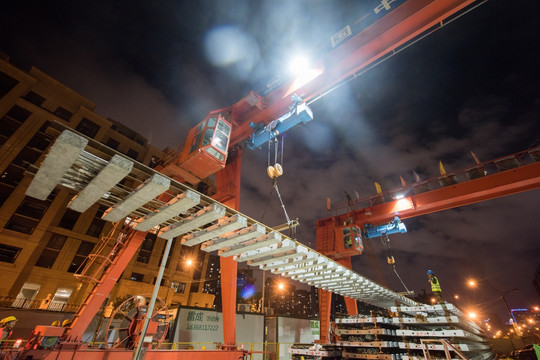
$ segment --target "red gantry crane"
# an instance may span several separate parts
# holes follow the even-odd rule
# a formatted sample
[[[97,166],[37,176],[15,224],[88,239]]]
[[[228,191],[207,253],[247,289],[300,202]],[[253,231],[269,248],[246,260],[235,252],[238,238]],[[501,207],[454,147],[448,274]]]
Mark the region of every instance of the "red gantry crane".
[[[308,121],[313,117],[307,105],[342,83],[352,80],[377,63],[398,52],[421,37],[443,26],[453,18],[474,8],[484,2],[477,0],[381,0],[367,15],[333,35],[325,45],[318,50],[316,63],[307,77],[289,78],[269,89],[263,95],[252,92],[230,107],[210,112],[204,120],[189,132],[184,148],[179,155],[173,155],[159,163],[154,169],[179,182],[194,185],[208,176],[216,174],[217,193],[212,198],[235,210],[239,207],[241,157],[242,149],[239,144],[248,140],[248,147],[258,147],[264,141],[276,137],[285,121]],[[143,240],[148,228],[137,224],[130,230],[120,248],[109,255],[98,283],[76,315],[72,324],[63,334],[62,349],[75,349],[82,346],[82,335],[133,255]],[[428,194],[419,194],[404,203],[392,202],[369,208],[369,212],[355,211],[355,223],[362,224],[385,219],[400,206],[410,207],[409,213],[399,213],[403,219],[431,206],[434,212],[443,208],[443,204],[450,202],[456,204],[466,200],[441,190],[438,202],[431,193],[428,200],[423,200]],[[221,276],[224,343],[223,350],[236,351],[236,336],[235,303],[237,264],[232,257],[221,256]],[[111,221],[118,221],[118,208],[110,208],[102,218]],[[189,359],[217,358],[215,353],[182,355]],[[173,351],[167,351],[160,354],[160,358],[180,358],[180,354]],[[169,245],[174,233],[174,226],[161,231],[160,236],[168,235]],[[109,358],[126,358],[125,354],[119,351],[108,354]],[[337,248],[333,250],[320,249],[331,257],[340,252]],[[486,190],[481,184],[474,186],[478,194]],[[161,180],[153,175],[153,186],[158,187]],[[329,224],[337,224],[343,219],[339,218],[328,220]],[[329,312],[321,311],[323,324]],[[341,261],[350,267],[350,259]],[[33,353],[34,359],[45,358],[38,355]],[[322,328],[321,334],[324,341],[325,333]],[[189,201],[183,198],[172,201]],[[295,94],[301,94],[303,98],[299,99]],[[133,201],[137,196],[130,196]]]
[[[506,156],[487,162],[478,162],[474,166],[421,181],[363,199],[358,199],[336,210],[337,215],[316,221],[316,250],[351,269],[351,256],[360,255],[362,251],[346,245],[343,228],[350,232],[351,227],[358,234],[364,234],[366,225],[386,223],[397,217],[405,219],[458,207],[538,188],[540,187],[540,146],[515,154]],[[327,342],[330,316],[330,292],[319,289],[319,309],[321,336],[321,342]],[[357,314],[356,301],[345,298],[349,314]]]

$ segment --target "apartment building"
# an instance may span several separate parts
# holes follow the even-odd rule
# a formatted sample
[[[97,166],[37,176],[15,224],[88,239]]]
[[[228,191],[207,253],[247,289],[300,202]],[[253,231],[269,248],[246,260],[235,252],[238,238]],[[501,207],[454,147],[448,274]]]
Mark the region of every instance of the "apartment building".
[[[56,189],[45,202],[24,196],[32,176],[26,170],[39,162],[58,133],[49,125],[56,123],[73,129],[147,166],[153,157],[162,158],[163,152],[148,143],[147,139],[121,123],[96,114],[94,103],[37,69],[22,70],[10,63],[8,57],[0,54],[0,271],[2,278],[0,285],[0,306],[25,307],[53,310],[76,311],[92,288],[92,284],[80,282],[74,275],[80,272],[85,260],[104,236],[111,232],[113,225],[101,219],[105,206],[97,204],[81,214],[65,207],[74,194],[66,189]],[[209,256],[195,248],[183,247],[175,240],[158,295],[170,306],[181,305],[213,307],[215,295],[205,292],[204,281],[200,281],[200,273],[205,274]],[[130,296],[152,293],[166,242],[149,233],[137,254],[131,261],[107,301],[117,302]],[[196,258],[194,266],[188,267],[183,261],[188,258]]]

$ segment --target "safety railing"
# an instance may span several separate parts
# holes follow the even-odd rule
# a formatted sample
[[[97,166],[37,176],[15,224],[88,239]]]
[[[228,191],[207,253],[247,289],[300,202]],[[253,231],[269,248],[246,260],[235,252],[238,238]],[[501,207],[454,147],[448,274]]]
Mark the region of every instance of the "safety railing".
[[[238,349],[248,350],[247,360],[285,360],[290,359],[289,350],[294,343],[284,342],[277,343],[261,342],[250,342],[246,343],[240,343],[237,345]],[[162,343],[159,348],[161,350],[215,350],[221,348],[222,343],[218,342],[172,342],[168,343]],[[24,348],[28,340],[18,339],[11,339],[3,342],[0,350],[5,354]],[[88,344],[88,348],[97,348],[104,349],[106,346],[104,342],[92,342]]]
[[[346,213],[351,210],[368,208],[377,205],[396,200],[405,196],[415,195],[480,178],[505,171],[513,169],[540,161],[540,146],[511,155],[484,162],[478,162],[476,165],[423,180],[418,179],[415,183],[408,184],[399,188],[362,198],[356,199],[340,204],[335,208],[330,210],[330,216],[335,216]]]
[[[81,304],[69,304],[64,302],[52,301],[49,300],[45,302],[45,299],[41,299],[33,300],[23,298],[15,297],[4,296],[0,298],[0,307],[11,308],[23,309],[42,310],[74,313],[80,308]]]

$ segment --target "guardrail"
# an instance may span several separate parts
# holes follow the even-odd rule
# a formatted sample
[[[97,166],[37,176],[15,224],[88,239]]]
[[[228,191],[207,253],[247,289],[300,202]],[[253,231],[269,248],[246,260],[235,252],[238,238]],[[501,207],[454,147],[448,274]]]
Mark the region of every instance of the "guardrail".
[[[260,342],[245,342],[243,343],[238,343],[236,348],[250,351],[249,352],[248,357],[249,360],[282,360],[289,359],[289,355],[288,352],[294,343],[282,342],[278,343]],[[213,350],[221,348],[222,343],[218,342],[164,342],[159,346],[159,350]],[[106,346],[105,342],[92,342],[88,344],[88,348],[105,348]]]
[[[416,195],[460,183],[469,181],[534,163],[540,161],[540,146],[485,162],[479,162],[475,165],[438,176],[419,181],[394,189],[366,197],[352,200],[346,203],[342,203],[330,211],[330,216],[337,216],[348,212],[352,209],[354,210],[367,208],[387,202],[393,201],[401,197],[411,195]]]
[[[32,300],[16,297],[11,297],[5,296],[0,298],[0,307],[11,308],[24,309],[43,310],[61,312],[71,313],[75,313],[80,308],[81,304],[72,304],[61,302],[56,301],[52,301],[43,299]]]

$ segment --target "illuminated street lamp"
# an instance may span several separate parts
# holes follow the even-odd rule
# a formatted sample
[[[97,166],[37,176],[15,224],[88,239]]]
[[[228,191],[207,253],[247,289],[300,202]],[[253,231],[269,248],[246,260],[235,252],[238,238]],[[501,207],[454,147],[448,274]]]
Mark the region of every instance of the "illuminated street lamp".
[[[499,297],[503,302],[508,312],[512,319],[512,324],[514,328],[516,335],[520,337],[522,336],[522,334],[517,323],[517,321],[513,313],[507,303],[506,299],[506,295],[510,294],[509,293],[518,291],[520,290],[516,288],[508,290],[504,292],[501,291],[496,288],[488,282],[484,281],[481,283],[485,284],[494,290],[498,293],[499,293]],[[478,283],[473,279],[468,280],[468,285],[473,288],[477,286]]]

